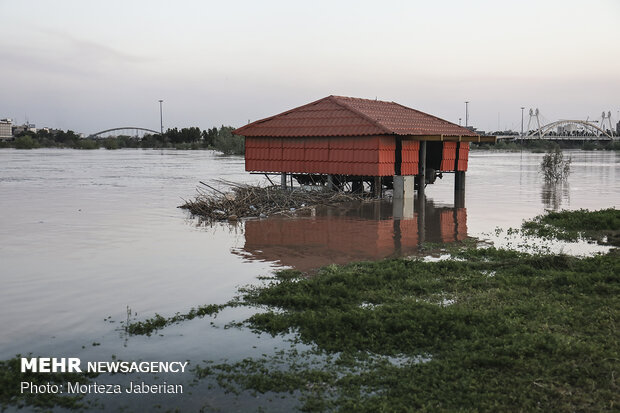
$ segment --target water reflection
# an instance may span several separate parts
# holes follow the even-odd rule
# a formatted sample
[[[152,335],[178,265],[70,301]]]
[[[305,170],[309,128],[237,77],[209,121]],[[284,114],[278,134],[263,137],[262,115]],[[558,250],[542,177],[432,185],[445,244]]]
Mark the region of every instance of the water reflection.
[[[250,260],[256,260],[274,262],[279,265],[290,266],[305,271],[334,263],[341,264],[353,261],[371,260],[395,256],[403,256],[415,254],[422,242],[452,242],[464,239],[467,235],[467,213],[464,207],[436,206],[433,201],[428,199],[423,202],[411,200],[394,204],[384,201],[360,204],[351,204],[341,208],[318,209],[313,217],[289,218],[277,217],[261,220],[245,221],[245,244],[233,252]]]
[[[570,206],[570,188],[568,182],[561,182],[559,183],[544,183],[541,190],[541,199],[545,209],[556,211],[559,210],[564,202],[564,207],[567,208]]]

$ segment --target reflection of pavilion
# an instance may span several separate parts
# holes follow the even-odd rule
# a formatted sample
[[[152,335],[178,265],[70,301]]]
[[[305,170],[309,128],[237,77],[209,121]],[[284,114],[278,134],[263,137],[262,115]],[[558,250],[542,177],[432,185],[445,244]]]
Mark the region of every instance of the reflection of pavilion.
[[[415,254],[421,242],[452,242],[464,239],[467,235],[466,216],[466,208],[436,207],[428,200],[422,205],[417,204],[415,213],[412,206],[393,205],[385,202],[376,202],[337,210],[317,211],[316,216],[291,219],[287,218],[273,218],[245,221],[245,245],[237,253],[251,260],[273,261],[285,266],[291,266],[303,271],[334,263],[340,264],[355,261],[378,259],[393,256],[403,256]]]

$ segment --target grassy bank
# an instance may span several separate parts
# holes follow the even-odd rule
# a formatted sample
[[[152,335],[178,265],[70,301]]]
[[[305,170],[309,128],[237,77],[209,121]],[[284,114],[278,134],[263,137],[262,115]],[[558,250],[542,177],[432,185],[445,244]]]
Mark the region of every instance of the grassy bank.
[[[615,249],[605,255],[583,258],[560,255],[535,255],[492,248],[465,247],[453,251],[453,259],[438,262],[404,259],[394,259],[325,267],[312,277],[292,270],[280,271],[262,285],[243,288],[230,306],[244,305],[262,309],[239,325],[261,333],[293,337],[290,349],[237,362],[207,363],[195,368],[197,380],[210,380],[232,393],[256,395],[262,400],[288,395],[298,400],[300,411],[524,411],[531,412],[618,411],[620,400],[617,378],[620,371],[620,347],[618,341],[620,298],[620,256]],[[557,231],[543,234],[547,237],[561,236],[566,231],[576,231],[577,236],[598,239],[616,223],[617,209],[596,212],[582,211],[545,215],[524,226],[542,223]],[[162,317],[138,323],[134,332],[149,332],[186,318],[179,314],[168,320]],[[213,313],[225,309],[225,305],[191,312]],[[295,343],[307,343],[312,350],[299,353]]]
[[[616,151],[620,150],[620,142],[596,141],[556,141],[540,139],[520,141],[518,138],[512,141],[501,140],[494,144],[484,143],[471,143],[471,150],[491,150],[514,151],[526,150],[538,153],[543,153],[555,148],[568,149],[579,149],[587,151],[602,150],[611,150]]]

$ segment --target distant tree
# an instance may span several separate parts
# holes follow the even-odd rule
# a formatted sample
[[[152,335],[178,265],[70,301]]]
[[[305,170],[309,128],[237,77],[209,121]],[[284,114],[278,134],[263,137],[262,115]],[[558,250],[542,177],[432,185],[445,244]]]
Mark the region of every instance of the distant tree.
[[[235,128],[228,126],[222,126],[219,130],[217,135],[213,146],[216,150],[220,151],[226,155],[235,154],[240,155],[245,153],[245,145],[243,136],[235,135],[232,132]]]
[[[183,142],[187,142],[192,143],[199,142],[201,139],[201,132],[199,128],[197,127],[189,127],[191,128],[186,128],[182,129]]]
[[[214,147],[215,141],[217,137],[218,133],[218,129],[215,127],[207,130],[202,131],[202,136],[205,147]]]
[[[24,135],[17,137],[14,142],[15,148],[18,149],[31,149],[36,148],[38,147],[38,143],[29,135]]]

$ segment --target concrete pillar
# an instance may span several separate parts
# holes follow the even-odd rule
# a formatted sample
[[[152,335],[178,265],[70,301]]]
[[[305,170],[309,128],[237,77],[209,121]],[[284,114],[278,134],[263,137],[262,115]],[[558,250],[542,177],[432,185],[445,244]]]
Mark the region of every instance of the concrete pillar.
[[[411,175],[397,175],[393,177],[393,199],[405,199],[409,198],[413,199],[414,195],[414,181],[415,177]]]
[[[282,174],[281,172],[281,187],[282,189],[286,189],[287,187],[287,175],[284,171]]]
[[[418,196],[424,197],[425,192],[426,178],[426,147],[427,141],[420,141],[419,156],[419,166],[418,183],[419,181],[418,190]]]

